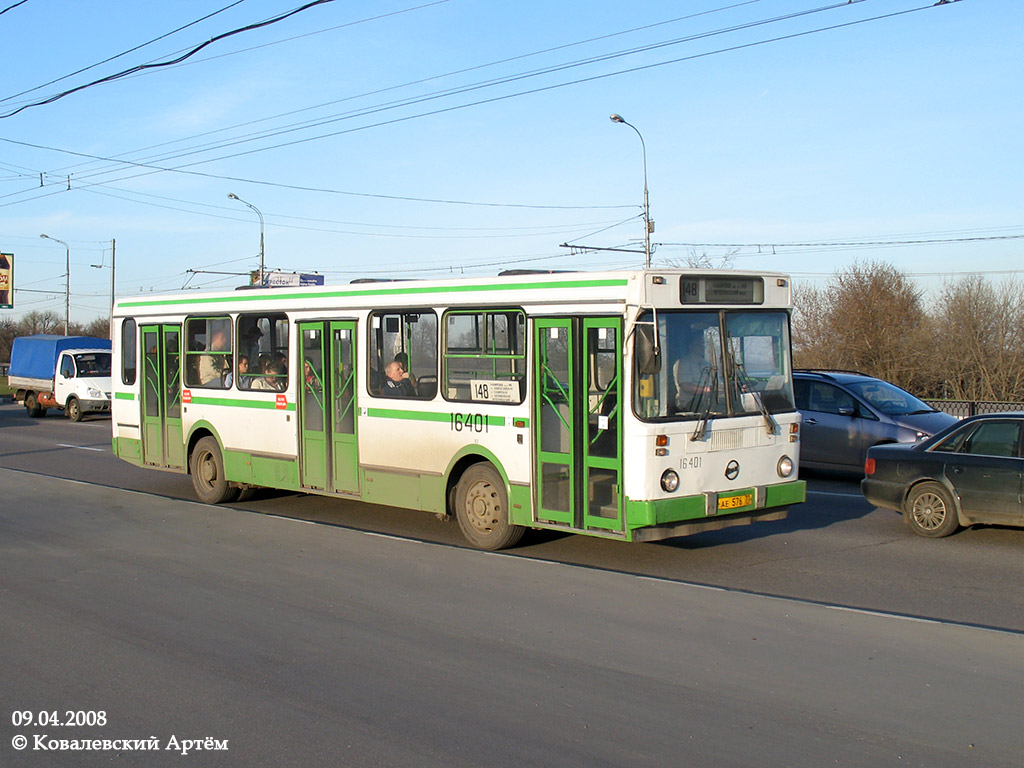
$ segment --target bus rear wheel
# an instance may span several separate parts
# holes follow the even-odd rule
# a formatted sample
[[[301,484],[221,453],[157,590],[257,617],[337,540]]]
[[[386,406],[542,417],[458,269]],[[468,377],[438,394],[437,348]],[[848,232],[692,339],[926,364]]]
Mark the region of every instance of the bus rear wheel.
[[[475,548],[493,551],[514,546],[521,538],[525,531],[524,527],[510,523],[507,496],[503,482],[499,474],[489,463],[479,463],[468,468],[456,486],[454,512],[463,535]]]
[[[199,500],[208,504],[218,504],[231,500],[237,492],[237,488],[228,483],[225,473],[223,460],[219,446],[214,437],[203,437],[196,445],[190,457],[190,468],[194,489]]]

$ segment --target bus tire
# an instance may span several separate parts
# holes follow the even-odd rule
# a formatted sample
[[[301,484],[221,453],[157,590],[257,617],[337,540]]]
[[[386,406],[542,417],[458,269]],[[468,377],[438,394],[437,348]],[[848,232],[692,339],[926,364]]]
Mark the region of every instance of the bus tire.
[[[463,535],[475,548],[493,551],[515,546],[525,531],[524,527],[510,523],[506,491],[500,475],[490,464],[483,462],[470,466],[459,480],[455,490],[454,512]]]
[[[66,405],[65,412],[68,419],[74,422],[79,422],[82,418],[82,410],[79,402],[76,397],[72,396],[68,401]]]
[[[203,437],[196,445],[190,457],[190,470],[195,491],[200,501],[209,504],[218,504],[231,500],[237,493],[237,489],[228,482],[225,474],[223,458],[216,439],[212,437]]]
[[[29,417],[34,418],[45,416],[47,410],[39,404],[37,395],[33,392],[29,392],[26,396],[24,403]]]

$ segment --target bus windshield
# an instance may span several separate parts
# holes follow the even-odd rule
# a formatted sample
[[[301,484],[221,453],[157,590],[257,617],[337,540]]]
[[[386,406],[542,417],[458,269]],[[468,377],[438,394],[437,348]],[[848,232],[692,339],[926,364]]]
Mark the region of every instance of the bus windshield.
[[[780,311],[721,311],[700,312],[658,311],[656,317],[660,364],[657,372],[635,370],[633,396],[635,413],[644,420],[682,420],[775,413],[794,409],[787,313]],[[654,325],[654,313],[647,312],[638,319],[639,324]],[[633,356],[639,362],[641,354]]]

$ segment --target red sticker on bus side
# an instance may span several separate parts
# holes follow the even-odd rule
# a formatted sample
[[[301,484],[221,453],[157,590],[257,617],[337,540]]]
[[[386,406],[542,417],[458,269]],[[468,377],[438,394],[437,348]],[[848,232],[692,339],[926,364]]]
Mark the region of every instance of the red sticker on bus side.
[[[182,393],[182,402],[187,404],[191,403],[192,398],[191,393],[189,389],[184,389]]]
[[[278,394],[276,397],[276,409],[287,409],[287,396],[284,394]]]

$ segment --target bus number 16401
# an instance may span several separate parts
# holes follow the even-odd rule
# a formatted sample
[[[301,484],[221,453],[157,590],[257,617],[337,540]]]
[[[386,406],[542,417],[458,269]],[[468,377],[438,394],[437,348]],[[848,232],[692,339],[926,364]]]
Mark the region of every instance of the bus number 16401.
[[[450,416],[450,427],[452,431],[460,432],[464,430],[480,433],[485,433],[489,431],[488,427],[487,418],[482,414],[474,414],[452,413]]]

